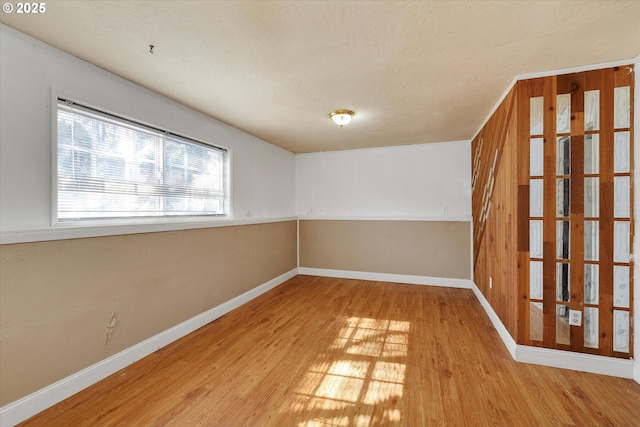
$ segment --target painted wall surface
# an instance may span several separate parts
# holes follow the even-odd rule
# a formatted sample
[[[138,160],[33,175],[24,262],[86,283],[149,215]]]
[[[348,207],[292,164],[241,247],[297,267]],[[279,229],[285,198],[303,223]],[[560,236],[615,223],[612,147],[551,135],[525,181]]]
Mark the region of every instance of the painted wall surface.
[[[300,267],[470,279],[471,224],[470,143],[465,141],[456,142],[304,154],[296,155],[296,212],[300,218]]]
[[[295,268],[297,253],[297,221],[264,224],[66,240],[0,245],[0,407],[81,370],[229,300]]]
[[[440,220],[470,220],[471,215],[470,154],[470,141],[461,141],[407,146],[302,154],[296,155],[296,214],[305,217],[343,217],[436,218]]]
[[[51,228],[51,153],[52,93],[125,117],[229,149],[232,154],[232,207],[235,218],[247,218],[246,211],[250,209],[252,218],[286,217],[294,214],[294,191],[295,155],[223,123],[201,114],[5,26],[0,24],[0,93],[0,192],[2,199],[0,205],[0,232],[9,232]]]
[[[416,221],[301,220],[299,225],[300,245],[300,267],[420,276],[438,277],[456,279],[471,279],[470,257],[471,247],[469,243],[471,226],[470,222]]]
[[[15,244],[0,244],[0,405],[4,405],[61,379],[264,283],[296,267],[297,231],[295,221],[282,222],[278,218],[294,215],[295,155],[208,117],[4,26],[0,27],[0,210],[0,232]],[[52,105],[52,93],[116,114],[229,149],[232,157],[232,207],[235,218],[269,222],[264,224],[136,234],[135,227],[122,227],[126,235],[81,239],[55,240],[61,228],[51,227]],[[45,242],[21,243],[20,236],[29,234],[33,230],[41,231]],[[105,330],[114,312],[118,323],[107,343]],[[104,234],[119,234],[112,229]]]

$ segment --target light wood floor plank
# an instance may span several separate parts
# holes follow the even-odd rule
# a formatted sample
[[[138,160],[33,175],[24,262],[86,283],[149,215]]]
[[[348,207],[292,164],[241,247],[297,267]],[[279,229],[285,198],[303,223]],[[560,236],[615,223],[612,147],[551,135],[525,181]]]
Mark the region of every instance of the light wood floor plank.
[[[629,380],[513,362],[471,290],[299,276],[206,326],[26,421],[24,426],[334,426],[601,426],[640,426],[640,385]]]

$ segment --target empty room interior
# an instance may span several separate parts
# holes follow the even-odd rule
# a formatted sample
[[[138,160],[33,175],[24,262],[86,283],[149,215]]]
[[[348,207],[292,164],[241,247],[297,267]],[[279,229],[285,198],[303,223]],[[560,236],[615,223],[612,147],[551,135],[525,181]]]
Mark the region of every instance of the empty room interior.
[[[640,273],[635,270],[640,185],[635,185],[635,159],[640,159],[634,124],[639,120],[637,68],[640,64],[640,1],[269,1],[52,1],[24,3],[7,0],[0,15],[0,426],[533,426],[640,426],[640,297]]]

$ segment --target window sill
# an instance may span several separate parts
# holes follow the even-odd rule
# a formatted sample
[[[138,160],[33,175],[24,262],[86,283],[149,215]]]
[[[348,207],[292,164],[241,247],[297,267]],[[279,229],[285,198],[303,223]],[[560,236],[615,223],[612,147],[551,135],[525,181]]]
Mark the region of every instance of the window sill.
[[[46,241],[85,238],[146,233],[188,230],[193,229],[247,225],[280,222],[296,220],[295,216],[288,217],[260,218],[246,218],[240,219],[224,218],[190,221],[179,220],[148,223],[101,225],[71,225],[67,226],[61,225],[53,226],[49,228],[12,231],[0,233],[0,244],[11,244]]]

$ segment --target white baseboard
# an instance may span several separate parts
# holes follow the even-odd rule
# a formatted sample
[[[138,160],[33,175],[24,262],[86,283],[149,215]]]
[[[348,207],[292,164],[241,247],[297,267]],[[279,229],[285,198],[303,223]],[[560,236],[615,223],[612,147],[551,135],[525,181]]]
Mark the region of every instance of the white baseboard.
[[[630,359],[624,359],[552,349],[521,345],[517,345],[515,361],[520,362],[573,370],[624,378],[633,379],[634,361]]]
[[[637,359],[634,361],[633,378],[636,382],[640,384],[640,360]]]
[[[472,282],[472,289],[476,297],[485,311],[506,347],[515,361],[516,358],[516,352],[517,344],[504,325],[487,300],[474,282]]]
[[[0,427],[14,426],[116,372],[167,345],[181,338],[290,279],[298,274],[298,269],[294,268],[290,271],[279,276],[205,312],[191,318],[146,340],[141,342],[59,381],[18,400],[0,408]]]
[[[631,379],[640,377],[640,367],[637,361],[602,356],[552,349],[529,346],[517,344],[477,286],[473,283],[472,288],[475,294],[513,358],[517,362],[527,363],[586,372]]]
[[[298,274],[305,275],[339,278],[365,280],[412,284],[425,285],[471,289],[473,282],[468,279],[455,279],[438,277],[409,275],[381,273],[366,272],[343,270],[326,269],[299,267]]]

